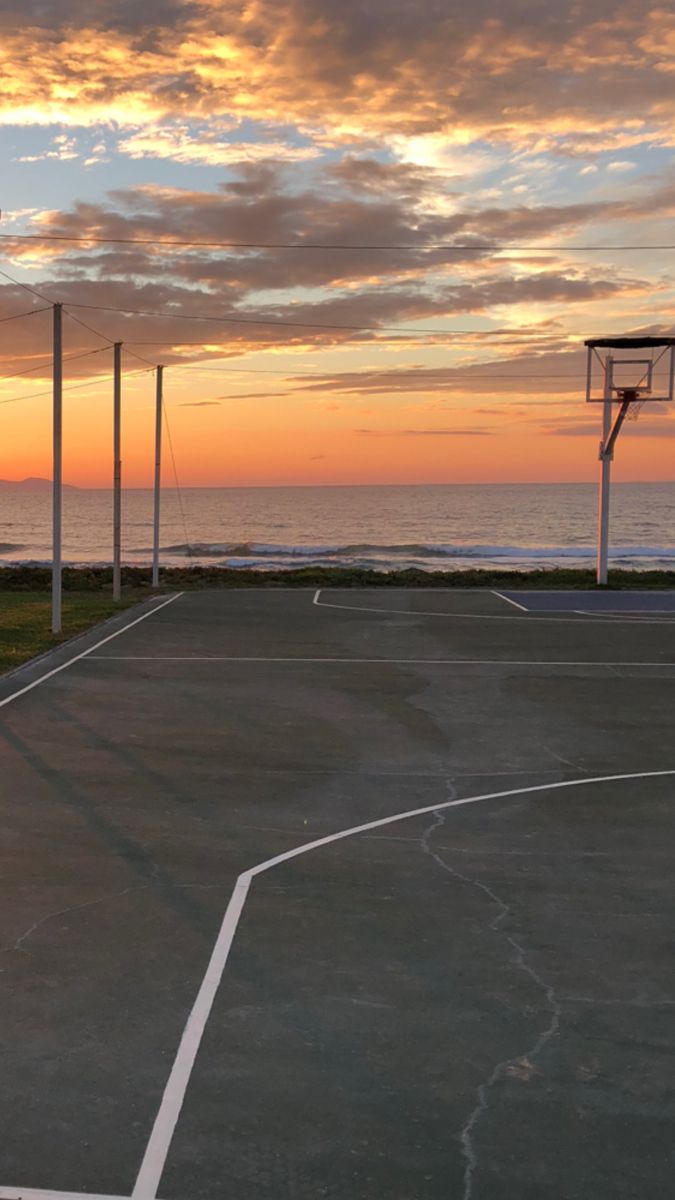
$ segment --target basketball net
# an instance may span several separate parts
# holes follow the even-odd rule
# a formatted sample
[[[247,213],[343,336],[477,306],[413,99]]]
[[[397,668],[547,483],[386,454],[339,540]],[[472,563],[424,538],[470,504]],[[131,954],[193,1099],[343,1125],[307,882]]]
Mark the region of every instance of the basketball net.
[[[638,420],[643,407],[648,397],[646,396],[631,403],[626,415],[626,420],[634,422]]]

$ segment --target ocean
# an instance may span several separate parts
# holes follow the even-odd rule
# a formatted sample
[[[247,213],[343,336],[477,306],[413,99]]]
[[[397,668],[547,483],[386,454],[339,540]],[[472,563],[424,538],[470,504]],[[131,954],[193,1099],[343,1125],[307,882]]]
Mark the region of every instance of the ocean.
[[[165,490],[162,496],[161,562],[165,565],[199,564],[224,567],[270,569],[316,565],[371,568],[382,571],[414,567],[429,570],[486,567],[518,570],[539,567],[590,567],[595,555],[597,489],[594,484],[492,484],[458,485],[233,488]],[[612,494],[611,559],[613,566],[638,569],[675,568],[675,482],[616,484]],[[5,564],[49,563],[51,514],[49,493],[9,488],[0,491],[0,562]],[[64,492],[63,560],[70,564],[105,564],[111,561],[112,492],[74,489]],[[140,566],[149,562],[152,532],[152,492],[148,489],[126,490],[123,499],[123,561]]]

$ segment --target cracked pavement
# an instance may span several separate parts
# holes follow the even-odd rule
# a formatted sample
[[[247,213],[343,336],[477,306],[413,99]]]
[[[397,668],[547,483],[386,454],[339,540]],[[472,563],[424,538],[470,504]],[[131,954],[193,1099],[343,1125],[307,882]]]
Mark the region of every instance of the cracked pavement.
[[[674,628],[499,618],[504,606],[488,593],[424,593],[436,613],[466,608],[490,621],[425,620],[414,592],[341,593],[341,602],[395,607],[397,614],[317,610],[306,592],[192,593],[117,639],[96,661],[84,659],[1,711],[0,1017],[2,1028],[0,1184],[129,1196],[182,1030],[239,871],[309,840],[364,822],[473,795],[592,776],[673,768]],[[194,1070],[160,1190],[163,1200],[661,1200],[671,1188],[675,975],[671,952],[675,784],[668,777],[578,786],[568,791],[516,795],[395,823],[288,861],[254,881]],[[658,668],[607,669],[602,660],[659,663]],[[311,657],[384,661],[312,663]]]

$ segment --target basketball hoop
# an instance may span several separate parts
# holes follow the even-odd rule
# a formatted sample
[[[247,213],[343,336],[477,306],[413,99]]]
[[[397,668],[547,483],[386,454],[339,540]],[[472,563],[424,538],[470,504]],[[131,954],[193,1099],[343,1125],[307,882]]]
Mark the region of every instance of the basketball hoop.
[[[598,535],[597,581],[600,586],[608,583],[608,558],[610,483],[611,465],[617,440],[625,420],[637,421],[645,402],[672,402],[675,395],[675,336],[628,336],[586,339],[587,358],[586,400],[602,405],[601,439],[599,449],[600,473]]]

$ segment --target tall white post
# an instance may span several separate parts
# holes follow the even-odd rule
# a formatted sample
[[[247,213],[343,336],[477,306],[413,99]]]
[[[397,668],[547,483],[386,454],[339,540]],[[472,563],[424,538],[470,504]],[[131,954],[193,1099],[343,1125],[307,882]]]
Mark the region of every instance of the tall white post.
[[[115,342],[113,348],[113,409],[113,455],[114,461],[113,478],[113,599],[118,602],[121,598],[121,360],[122,342]]]
[[[60,634],[62,626],[62,432],[62,400],[63,378],[62,353],[62,307],[59,302],[53,305],[53,450],[52,535],[52,631]]]
[[[608,560],[611,470],[612,452],[605,454],[605,447],[611,432],[612,422],[612,376],[613,358],[607,357],[605,364],[604,397],[602,408],[602,439],[600,447],[600,466],[597,567],[597,584],[605,586],[608,581]]]
[[[156,366],[156,406],[154,503],[153,552],[152,579],[152,587],[159,588],[160,503],[161,491],[161,453],[162,431],[163,401],[163,366]]]

